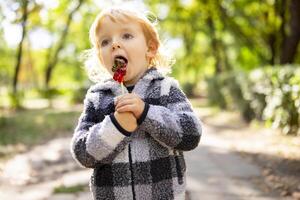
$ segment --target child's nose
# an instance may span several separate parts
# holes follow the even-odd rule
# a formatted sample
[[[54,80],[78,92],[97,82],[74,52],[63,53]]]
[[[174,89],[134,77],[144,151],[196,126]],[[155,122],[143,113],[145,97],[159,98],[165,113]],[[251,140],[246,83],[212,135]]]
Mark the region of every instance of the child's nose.
[[[113,51],[114,50],[121,47],[120,46],[120,45],[116,43],[113,43],[112,46]]]

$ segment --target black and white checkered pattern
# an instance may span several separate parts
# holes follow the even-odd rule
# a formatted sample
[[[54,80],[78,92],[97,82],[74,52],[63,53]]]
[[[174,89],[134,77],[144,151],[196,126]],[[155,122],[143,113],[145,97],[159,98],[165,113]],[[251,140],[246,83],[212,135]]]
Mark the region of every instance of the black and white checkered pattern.
[[[118,199],[122,200],[133,199],[141,200],[176,199],[184,200],[185,196],[186,182],[186,168],[183,151],[188,151],[197,147],[202,133],[201,122],[196,116],[189,101],[179,87],[178,82],[173,78],[163,76],[155,67],[147,70],[143,77],[139,80],[132,91],[140,96],[143,100],[149,104],[149,109],[144,120],[134,132],[128,137],[118,129],[111,120],[109,115],[114,112],[114,98],[122,93],[120,85],[111,79],[101,84],[97,84],[91,87],[88,91],[84,103],[84,110],[80,117],[71,142],[71,151],[74,158],[81,165],[88,168],[94,168],[91,178],[90,185],[95,200],[107,199],[111,200]]]

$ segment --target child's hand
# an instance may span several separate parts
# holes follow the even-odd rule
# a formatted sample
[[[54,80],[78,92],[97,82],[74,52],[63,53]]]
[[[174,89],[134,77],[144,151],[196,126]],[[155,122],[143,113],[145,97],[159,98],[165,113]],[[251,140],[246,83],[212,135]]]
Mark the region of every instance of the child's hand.
[[[132,112],[122,112],[124,113],[115,112],[114,115],[119,124],[126,130],[130,132],[134,131],[137,127],[137,121],[135,117]]]
[[[115,103],[115,110],[120,113],[125,112],[132,112],[137,120],[138,119],[139,119],[144,110],[145,104],[143,100],[136,94],[134,93],[129,93],[117,97]]]

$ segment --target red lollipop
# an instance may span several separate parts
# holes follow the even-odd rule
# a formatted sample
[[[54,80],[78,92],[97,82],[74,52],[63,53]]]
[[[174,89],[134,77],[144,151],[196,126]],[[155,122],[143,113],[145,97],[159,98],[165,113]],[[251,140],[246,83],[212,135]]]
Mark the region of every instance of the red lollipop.
[[[113,64],[112,70],[114,73],[113,78],[114,80],[120,82],[118,83],[122,83],[125,75],[126,75],[126,71],[127,61],[126,59],[120,56],[121,57],[116,57],[114,61],[114,66]]]

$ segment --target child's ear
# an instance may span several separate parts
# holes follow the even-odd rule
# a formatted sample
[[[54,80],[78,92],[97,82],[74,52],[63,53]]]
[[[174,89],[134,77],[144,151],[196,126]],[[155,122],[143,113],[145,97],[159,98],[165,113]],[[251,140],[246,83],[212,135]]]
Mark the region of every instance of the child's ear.
[[[152,40],[149,40],[148,44],[148,48],[147,53],[146,52],[148,58],[152,58],[155,57],[155,56],[157,52],[158,47],[156,43]]]

